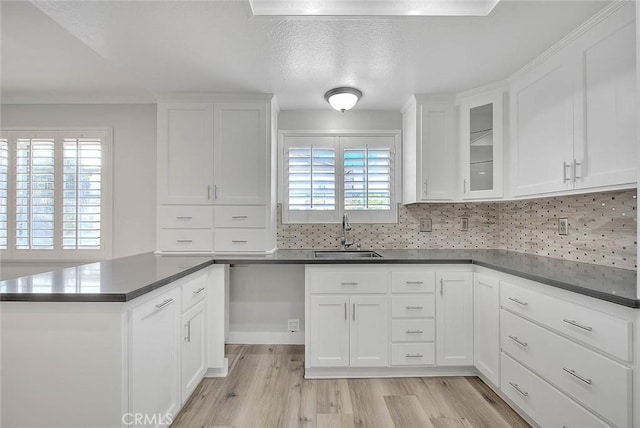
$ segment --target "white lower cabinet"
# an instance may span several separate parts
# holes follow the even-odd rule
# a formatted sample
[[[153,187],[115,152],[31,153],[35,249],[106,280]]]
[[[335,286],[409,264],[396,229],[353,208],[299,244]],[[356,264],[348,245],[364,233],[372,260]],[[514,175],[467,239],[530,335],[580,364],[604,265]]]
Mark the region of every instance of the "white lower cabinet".
[[[437,365],[469,366],[473,365],[473,284],[472,280],[473,272],[444,272],[436,274],[436,322],[437,328],[436,335]]]
[[[608,425],[539,377],[504,353],[501,356],[502,378],[501,389],[508,398],[525,412],[542,427],[591,428],[610,427]]]
[[[311,296],[310,301],[310,337],[309,346],[312,365],[320,367],[387,367],[388,359],[387,325],[388,321],[386,296]]]
[[[207,368],[207,290],[210,279],[210,269],[205,269],[177,281],[175,286],[170,290],[146,301],[130,310],[130,331],[129,372],[130,378],[129,411],[134,417],[139,414],[146,426],[160,427],[169,425],[205,375]]]
[[[182,359],[181,364],[181,390],[182,404],[184,404],[202,379],[206,371],[206,323],[205,302],[201,301],[182,315],[182,325],[183,331],[181,355]]]
[[[474,361],[474,365],[479,372],[495,385],[500,385],[500,340],[499,309],[500,305],[499,284],[498,280],[489,276],[476,273],[474,279]]]
[[[181,406],[179,360],[180,356],[179,335],[180,305],[180,290],[176,288],[131,310],[130,381],[130,413],[137,415],[157,415],[150,419],[154,422],[150,426],[169,426],[171,417],[176,415]]]

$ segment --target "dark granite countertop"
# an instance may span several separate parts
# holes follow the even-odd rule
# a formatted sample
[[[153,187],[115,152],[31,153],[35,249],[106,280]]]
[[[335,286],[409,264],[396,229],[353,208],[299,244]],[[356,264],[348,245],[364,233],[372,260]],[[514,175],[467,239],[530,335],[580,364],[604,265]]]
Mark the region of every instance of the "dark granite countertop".
[[[123,302],[128,301],[197,271],[213,263],[212,258],[204,256],[186,256],[168,257],[156,256],[152,253],[143,254],[106,261],[87,264],[0,282],[0,301],[51,301],[78,302]]]
[[[474,264],[589,296],[634,308],[640,308],[640,299],[636,297],[637,271],[595,265],[501,250],[377,250],[382,258],[350,259],[314,258],[314,250],[280,250],[272,254],[256,256],[244,255],[222,256],[158,256],[150,253],[86,265],[0,282],[0,300],[27,301],[127,301],[212,264],[430,264]]]

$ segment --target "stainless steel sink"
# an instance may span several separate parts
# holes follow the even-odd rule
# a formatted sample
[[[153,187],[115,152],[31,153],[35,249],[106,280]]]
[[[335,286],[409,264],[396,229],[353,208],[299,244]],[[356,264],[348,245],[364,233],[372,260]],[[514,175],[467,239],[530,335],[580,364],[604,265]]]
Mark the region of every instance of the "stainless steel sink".
[[[383,256],[374,251],[369,251],[329,250],[319,250],[314,252],[314,258],[340,259],[349,259],[372,258],[378,258]]]

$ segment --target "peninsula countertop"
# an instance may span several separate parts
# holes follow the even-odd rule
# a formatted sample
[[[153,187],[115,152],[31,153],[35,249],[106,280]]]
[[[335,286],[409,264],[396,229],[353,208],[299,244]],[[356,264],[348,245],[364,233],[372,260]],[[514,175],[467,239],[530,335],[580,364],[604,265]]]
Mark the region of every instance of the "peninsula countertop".
[[[262,255],[164,256],[149,253],[101,262],[92,263],[0,282],[0,301],[74,301],[119,302],[129,301],[146,293],[213,264],[412,264],[474,264],[603,300],[634,308],[640,308],[640,301],[636,294],[637,271],[596,265],[502,250],[447,250],[376,250],[382,257],[376,258],[356,259],[314,258],[314,250],[278,250],[272,254]]]

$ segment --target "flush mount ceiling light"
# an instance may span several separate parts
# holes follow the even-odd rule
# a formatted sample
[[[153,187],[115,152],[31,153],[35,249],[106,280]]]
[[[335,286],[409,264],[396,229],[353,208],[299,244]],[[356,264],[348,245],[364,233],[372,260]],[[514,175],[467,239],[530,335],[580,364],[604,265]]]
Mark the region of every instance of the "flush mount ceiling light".
[[[253,15],[284,16],[486,16],[490,13],[500,0],[372,0],[368,1],[358,0],[249,0]]]
[[[325,100],[336,110],[343,112],[352,108],[359,100],[362,96],[362,92],[356,88],[350,87],[339,87],[327,91],[324,96]]]

